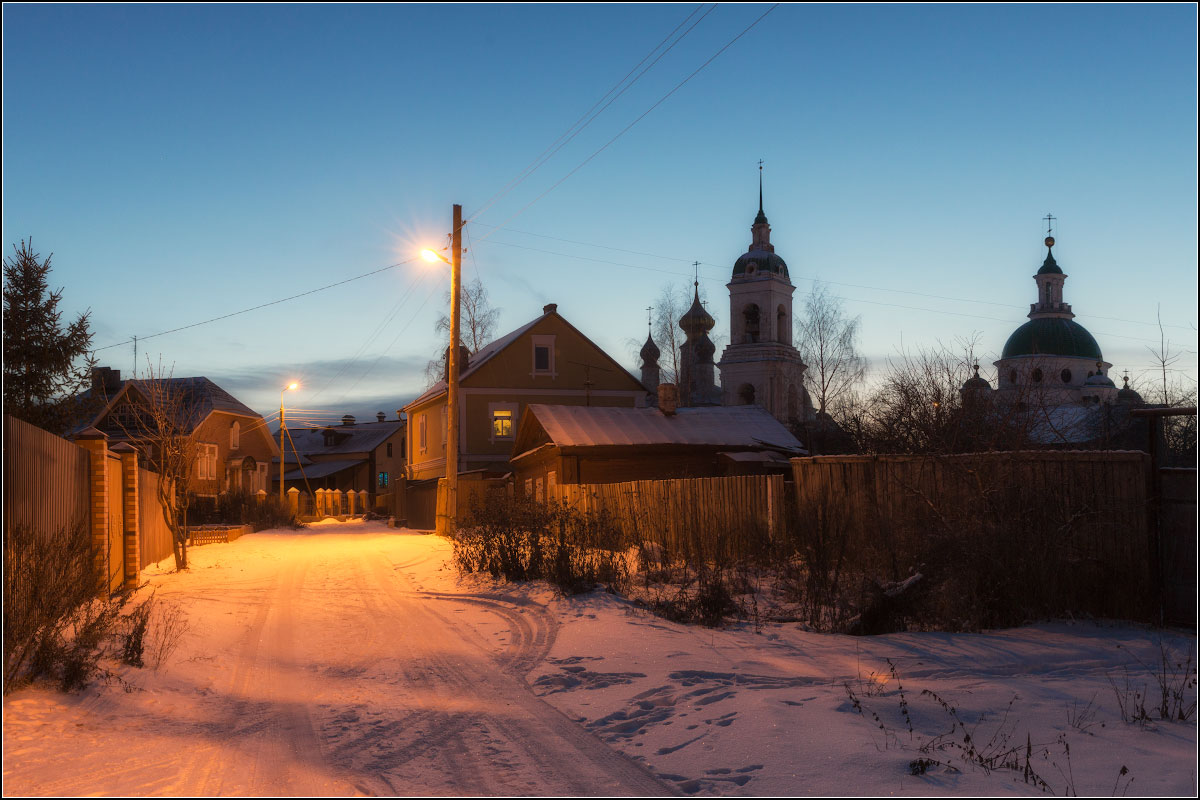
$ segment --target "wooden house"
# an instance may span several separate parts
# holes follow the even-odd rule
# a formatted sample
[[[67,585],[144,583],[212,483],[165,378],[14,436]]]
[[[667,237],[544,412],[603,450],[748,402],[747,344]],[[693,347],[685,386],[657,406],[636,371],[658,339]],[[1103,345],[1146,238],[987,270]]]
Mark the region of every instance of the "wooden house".
[[[213,498],[225,492],[268,490],[268,466],[279,452],[262,417],[205,377],[164,378],[160,382],[181,426],[195,445],[196,457],[189,483],[189,490],[200,496]],[[122,381],[119,370],[102,367],[93,370],[93,384],[87,395],[99,399],[100,410],[77,423],[73,434],[92,427],[106,434],[110,443],[128,442],[136,446],[145,446],[145,436],[138,429],[150,389],[147,382],[135,379]],[[153,453],[146,453],[147,458],[153,461]]]
[[[388,420],[381,411],[375,421],[358,423],[352,415],[342,417],[341,425],[298,428],[288,428],[284,444],[287,468],[284,475],[285,487],[311,492],[317,489],[369,492],[371,508],[383,513],[395,513],[398,509],[397,497],[402,493],[404,482],[405,450],[405,420]],[[278,464],[273,484],[278,489]]]
[[[535,404],[528,407],[514,443],[511,461],[516,490],[539,497],[559,484],[597,484],[627,481],[747,475],[788,471],[788,458],[807,454],[800,442],[777,420],[760,406],[676,408],[660,400],[660,408],[601,408]]]
[[[460,367],[459,472],[500,476],[507,473],[517,431],[526,410],[533,403],[580,406],[633,408],[646,402],[647,390],[635,377],[558,313],[556,304],[545,305],[542,315],[470,355]],[[403,408],[408,420],[409,526],[431,527],[437,479],[445,476],[445,441],[448,386],[443,379]]]

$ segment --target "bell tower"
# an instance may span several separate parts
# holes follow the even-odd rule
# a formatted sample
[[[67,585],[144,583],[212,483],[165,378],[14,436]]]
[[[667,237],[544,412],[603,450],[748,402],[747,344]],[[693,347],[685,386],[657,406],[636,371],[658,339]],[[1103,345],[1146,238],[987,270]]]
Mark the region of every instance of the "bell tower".
[[[770,240],[771,228],[763,209],[762,188],[762,164],[760,160],[759,210],[751,227],[752,239],[748,251],[736,260],[728,288],[730,296],[730,343],[723,352],[719,364],[724,405],[756,404],[761,406],[783,423],[806,420],[812,414],[803,383],[804,364],[793,343],[792,306],[795,288],[790,280],[786,263],[776,252]]]

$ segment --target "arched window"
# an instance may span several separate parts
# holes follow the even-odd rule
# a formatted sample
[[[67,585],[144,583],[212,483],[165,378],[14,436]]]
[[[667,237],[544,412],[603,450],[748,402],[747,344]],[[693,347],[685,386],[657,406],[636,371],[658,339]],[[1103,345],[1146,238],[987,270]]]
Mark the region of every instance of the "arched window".
[[[240,423],[236,421],[232,423],[230,430],[230,450],[236,450],[240,448]]]
[[[1014,384],[1017,383],[1018,377],[1017,371],[1014,369],[1010,370],[1009,377],[1009,381]]]
[[[743,385],[739,388],[738,395],[740,403],[744,405],[751,405],[755,403],[755,389],[753,385],[748,383]]]
[[[776,341],[785,344],[791,345],[790,326],[787,311],[784,305],[780,304],[777,310],[777,330]]]
[[[1060,374],[1061,379],[1063,383],[1070,383],[1072,378],[1072,372],[1068,369],[1063,369]]]
[[[749,304],[743,311],[745,326],[746,341],[752,343],[760,342],[760,308],[755,304]]]
[[[1042,382],[1043,374],[1041,368],[1035,368],[1032,373],[1031,376],[1033,382],[1038,383]]]

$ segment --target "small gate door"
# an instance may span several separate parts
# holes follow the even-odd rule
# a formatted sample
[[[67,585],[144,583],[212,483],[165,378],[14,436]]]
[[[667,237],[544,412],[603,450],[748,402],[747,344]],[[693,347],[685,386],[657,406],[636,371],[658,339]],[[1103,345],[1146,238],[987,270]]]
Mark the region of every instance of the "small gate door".
[[[107,573],[110,592],[120,590],[124,580],[124,511],[121,462],[118,456],[110,455],[106,461],[108,506],[108,534]]]

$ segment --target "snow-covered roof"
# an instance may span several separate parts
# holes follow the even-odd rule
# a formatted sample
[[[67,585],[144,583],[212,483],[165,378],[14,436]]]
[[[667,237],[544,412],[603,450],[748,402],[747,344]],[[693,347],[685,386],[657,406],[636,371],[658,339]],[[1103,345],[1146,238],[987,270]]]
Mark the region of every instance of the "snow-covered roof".
[[[351,425],[336,425],[308,428],[287,428],[292,441],[287,444],[287,449],[291,451],[293,442],[295,450],[302,454],[344,454],[369,452],[380,446],[390,437],[404,428],[406,422],[398,420],[387,420],[380,422],[368,422]],[[330,445],[326,445],[326,431],[332,432]]]
[[[310,466],[306,465],[302,469],[296,469],[286,472],[284,476],[284,481],[321,478],[364,463],[366,459],[352,459],[314,463]]]
[[[770,449],[797,454],[806,452],[801,443],[780,423],[761,407],[751,406],[679,408],[672,416],[653,408],[594,407],[532,404],[526,410],[541,426],[552,444],[561,447],[586,447],[632,445],[701,445],[745,449]]]
[[[460,371],[459,380],[461,381],[483,366],[487,361],[525,333],[548,314],[554,312],[547,312],[508,334],[486,345],[477,352],[469,357],[467,369]],[[444,380],[440,380],[422,394],[408,404],[406,408],[446,392],[448,383]]]

